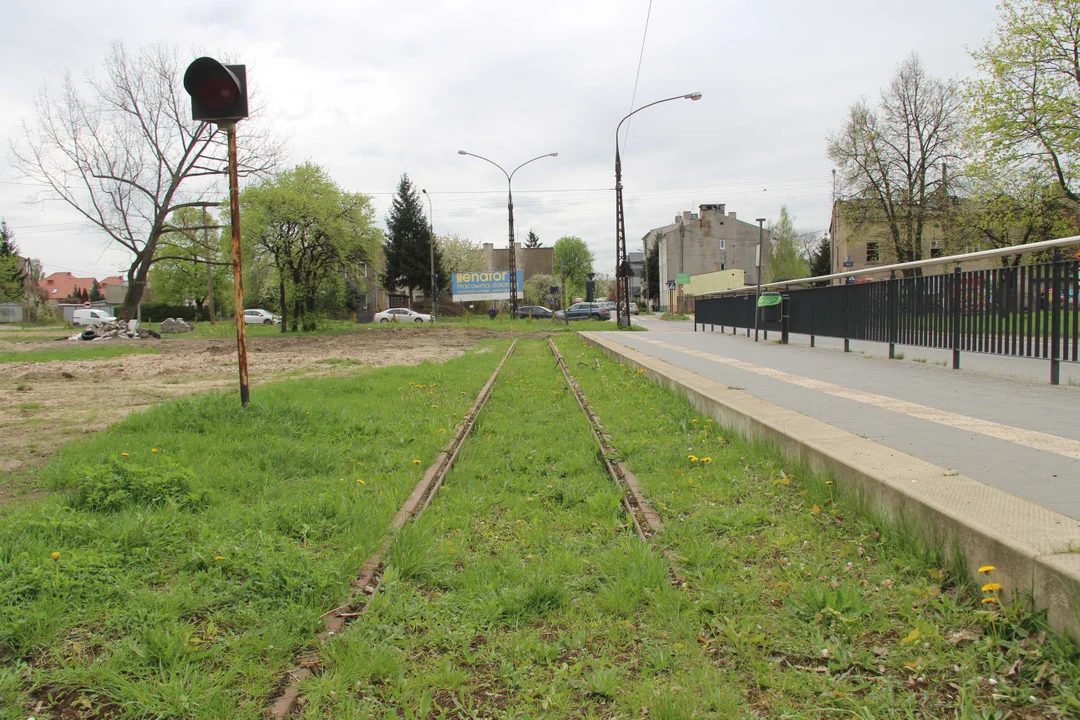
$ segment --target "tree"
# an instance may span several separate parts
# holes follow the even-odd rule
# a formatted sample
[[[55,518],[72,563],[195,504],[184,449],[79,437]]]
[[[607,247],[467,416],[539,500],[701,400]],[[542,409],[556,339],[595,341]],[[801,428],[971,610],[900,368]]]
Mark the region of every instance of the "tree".
[[[219,223],[214,215],[195,208],[183,208],[170,216],[170,224],[178,230],[164,237],[159,245],[159,254],[150,273],[151,284],[159,301],[174,304],[194,303],[200,313],[206,308],[213,319],[215,310],[227,298],[231,285],[231,256],[221,247],[231,239],[223,236],[219,229],[210,229]]]
[[[530,248],[538,248],[542,246],[542,244],[539,239],[537,235],[530,229],[523,247]]]
[[[529,278],[526,282],[523,290],[526,305],[545,305],[546,307],[551,287],[558,287],[559,282],[555,275],[537,274]]]
[[[101,287],[97,279],[95,278],[92,283],[89,292],[89,300],[93,302],[98,302],[104,300],[104,297],[102,293]]]
[[[961,95],[955,82],[936,79],[927,74],[918,56],[913,53],[901,64],[887,88],[883,90],[877,107],[873,108],[863,99],[854,104],[843,127],[829,136],[827,154],[839,166],[846,196],[857,201],[848,205],[856,222],[883,223],[887,231],[894,261],[904,262],[922,259],[924,230],[931,218],[938,217],[950,207],[947,165],[957,161],[962,119]]]
[[[0,302],[16,302],[23,298],[25,275],[20,266],[18,255],[18,249],[14,239],[14,234],[4,220],[0,220]]]
[[[770,223],[768,229],[770,241],[769,275],[772,281],[779,281],[797,279],[809,276],[809,270],[805,258],[800,255],[800,233],[794,228],[794,219],[789,213],[786,206],[782,205],[779,220],[774,223]]]
[[[553,257],[554,275],[561,279],[564,291],[564,302],[568,303],[571,297],[581,294],[588,274],[592,272],[594,257],[586,244],[581,238],[574,236],[565,236],[558,239],[553,246]]]
[[[1034,171],[1053,180],[1065,197],[1074,203],[1080,202],[1080,134],[1076,125],[1080,112],[1080,8],[1074,0],[1001,0],[998,26],[984,47],[971,53],[982,76],[965,83],[973,123],[972,133],[983,153],[983,160],[1000,175],[1020,171],[1022,176]]]
[[[431,232],[424,213],[422,202],[407,174],[402,174],[390,213],[386,221],[388,230],[384,251],[386,266],[382,278],[383,286],[391,290],[397,287],[407,288],[411,304],[416,288],[430,292],[431,280]],[[440,287],[445,288],[447,283],[446,275],[443,271],[441,250],[436,246],[434,254],[435,270],[439,277]]]
[[[382,234],[374,225],[374,213],[368,196],[346,192],[337,185],[319,165],[304,163],[258,184],[246,188],[241,198],[246,243],[270,257],[278,273],[283,332],[288,324],[286,285],[292,290],[293,310],[292,330],[316,328],[312,315],[321,299],[343,304],[346,286],[345,277],[363,277],[365,264],[372,262],[383,239]]]
[[[652,242],[647,244],[646,257],[648,281],[647,296],[649,300],[656,300],[660,298],[660,287],[661,280],[660,275],[659,252],[659,246],[663,236],[662,232],[657,232]]]
[[[816,277],[831,274],[831,244],[829,236],[824,236],[820,240],[815,248],[810,255],[809,268],[811,276]]]
[[[436,245],[440,252],[444,271],[449,275],[460,272],[476,271],[485,269],[486,254],[481,244],[455,234],[438,236]]]
[[[43,88],[35,102],[33,123],[23,125],[22,138],[11,147],[22,176],[49,187],[44,193],[65,202],[135,257],[127,271],[128,288],[120,318],[127,320],[134,317],[162,236],[174,231],[167,219],[177,209],[217,204],[225,191],[219,179],[225,175],[226,137],[215,125],[190,120],[189,98],[182,88],[180,58],[176,49],[161,43],[130,54],[120,42],[112,44],[104,62],[104,75],[89,74],[81,84],[67,73],[61,92],[54,94]],[[264,172],[275,166],[282,146],[258,130],[258,124],[246,121],[241,136],[239,165],[242,176]]]

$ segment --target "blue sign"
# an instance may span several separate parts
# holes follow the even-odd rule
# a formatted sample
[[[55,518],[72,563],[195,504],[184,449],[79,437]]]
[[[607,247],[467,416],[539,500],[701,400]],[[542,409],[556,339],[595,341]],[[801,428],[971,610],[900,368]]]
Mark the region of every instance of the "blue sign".
[[[671,281],[667,282],[667,288],[670,292],[670,290],[675,290],[677,286],[675,281]]]
[[[485,300],[510,300],[510,276],[509,271],[490,271],[453,273],[452,278],[452,293],[454,302],[467,302]],[[524,291],[523,271],[519,270],[516,273],[517,287],[519,295]]]
[[[850,261],[844,261],[843,263],[843,267],[853,267],[854,264],[853,261],[848,260]]]

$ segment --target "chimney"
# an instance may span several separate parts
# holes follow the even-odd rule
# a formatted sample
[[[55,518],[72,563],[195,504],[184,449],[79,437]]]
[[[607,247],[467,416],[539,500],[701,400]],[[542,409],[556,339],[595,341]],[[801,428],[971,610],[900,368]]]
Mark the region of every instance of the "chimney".
[[[733,221],[737,221],[737,216],[736,212],[732,211],[732,212],[728,213],[728,217]]]
[[[493,251],[493,243],[483,243],[483,249],[488,252]]]
[[[520,242],[515,242],[515,249],[518,250],[522,250],[522,243]]]
[[[682,214],[682,222],[689,222],[692,218],[692,213],[689,211],[683,211]]]

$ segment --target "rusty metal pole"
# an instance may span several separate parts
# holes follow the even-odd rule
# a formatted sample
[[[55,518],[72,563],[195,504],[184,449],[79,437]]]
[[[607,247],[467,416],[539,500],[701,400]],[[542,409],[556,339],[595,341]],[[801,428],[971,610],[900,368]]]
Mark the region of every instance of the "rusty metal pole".
[[[245,407],[249,402],[249,393],[245,321],[244,314],[241,247],[240,240],[240,211],[238,181],[236,130],[235,122],[221,122],[218,127],[226,131],[228,142],[228,167],[230,191],[230,205],[234,283],[235,321],[236,326],[241,403]]]

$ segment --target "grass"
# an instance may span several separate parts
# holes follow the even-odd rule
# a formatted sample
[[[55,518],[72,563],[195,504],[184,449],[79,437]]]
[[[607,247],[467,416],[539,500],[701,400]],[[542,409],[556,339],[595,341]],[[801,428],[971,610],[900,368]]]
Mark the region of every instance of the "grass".
[[[666,523],[664,540],[677,552],[695,598],[693,613],[702,653],[731,674],[730,685],[742,689],[734,716],[899,718],[1072,717],[1080,716],[1080,655],[1067,639],[1047,632],[1043,614],[1028,612],[1020,602],[1006,607],[980,602],[986,594],[971,586],[956,562],[899,527],[880,521],[855,499],[838,493],[831,480],[806,474],[784,462],[773,449],[743,441],[693,410],[690,404],[572,337],[557,341],[619,449]],[[714,711],[697,698],[687,698],[703,717]]]
[[[136,354],[156,354],[160,352],[157,348],[141,346],[136,343],[121,340],[114,343],[106,342],[79,343],[53,349],[21,352],[0,352],[0,363],[31,362],[43,363],[47,362],[104,359]]]
[[[525,340],[508,363],[462,454],[430,509],[394,542],[381,589],[351,626],[322,649],[323,673],[305,683],[304,718],[587,718],[688,717],[692,707],[710,707],[722,717],[739,706],[740,693],[727,669],[715,667],[700,649],[695,594],[673,584],[663,557],[641,544],[625,516],[618,487],[604,472],[588,423],[565,384],[545,343]]]
[[[660,317],[661,320],[670,321],[685,321],[690,319],[690,315],[679,313],[664,312]]]
[[[153,718],[260,718],[278,677],[316,630],[319,615],[343,598],[358,568],[384,536],[392,518],[501,358],[507,343],[489,341],[447,364],[385,369],[339,378],[307,379],[261,386],[249,407],[242,410],[233,394],[211,394],[172,401],[131,417],[96,436],[66,445],[37,481],[60,492],[30,505],[0,507],[0,718],[59,717],[93,708],[95,716]]]

